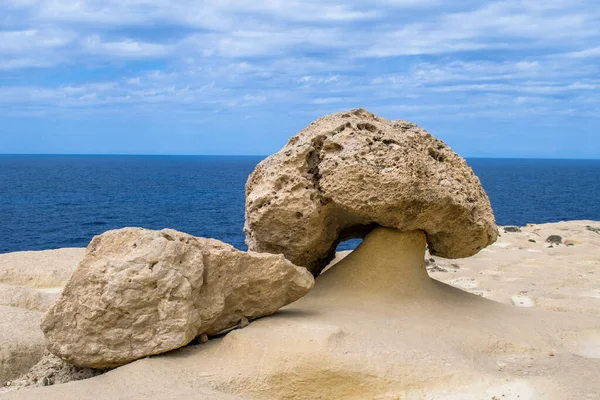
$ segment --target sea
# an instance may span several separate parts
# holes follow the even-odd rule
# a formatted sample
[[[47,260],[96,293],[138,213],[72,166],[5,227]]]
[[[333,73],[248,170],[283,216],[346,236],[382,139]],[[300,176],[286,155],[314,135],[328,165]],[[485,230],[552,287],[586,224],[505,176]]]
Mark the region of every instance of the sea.
[[[0,253],[68,247],[86,247],[93,236],[110,229],[133,226],[155,229],[172,228],[198,236],[216,238],[244,250],[244,187],[248,176],[263,157],[251,156],[123,156],[57,155],[0,155]],[[600,160],[500,159],[471,158],[466,160],[479,177],[491,201],[498,225],[519,225],[583,219],[600,221]],[[339,249],[350,249],[359,242],[355,240],[340,244]]]

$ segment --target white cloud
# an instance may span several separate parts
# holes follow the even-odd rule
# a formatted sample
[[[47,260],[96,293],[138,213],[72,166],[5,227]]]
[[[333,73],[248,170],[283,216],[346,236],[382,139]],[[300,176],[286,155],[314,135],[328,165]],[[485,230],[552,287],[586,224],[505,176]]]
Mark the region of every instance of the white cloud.
[[[526,83],[518,85],[513,85],[501,83],[475,84],[451,85],[434,88],[433,90],[441,92],[468,92],[472,91],[489,92],[511,92],[526,93],[549,94],[554,94],[569,91],[594,90],[599,87],[598,85],[577,83],[562,85],[545,85],[534,82],[532,83]]]
[[[593,47],[583,50],[571,52],[566,53],[565,56],[571,58],[581,58],[596,57],[600,57],[600,46],[596,46],[598,47]]]
[[[339,80],[339,75],[325,76],[315,76],[305,75],[298,79],[297,81],[301,83],[310,84],[318,84],[327,83],[338,82]]]
[[[27,80],[6,82],[0,94],[5,109],[35,104],[64,109],[88,107],[87,112],[104,112],[112,104],[123,110],[138,111],[152,107],[177,105],[178,110],[202,107],[213,110],[241,107],[262,107],[267,111],[285,107],[307,113],[356,102],[411,115],[457,115],[462,112],[489,113],[492,106],[497,112],[553,113],[562,108],[590,113],[598,104],[591,100],[599,87],[600,68],[593,58],[599,56],[600,13],[593,0],[522,0],[447,2],[436,0],[385,0],[344,2],[340,0],[226,0],[214,2],[150,0],[8,0],[0,4],[0,21],[6,30],[0,32],[0,73],[27,76],[27,68],[48,68],[48,76],[61,76],[60,84],[50,79],[36,87],[27,86]],[[88,71],[101,71],[82,83],[76,73],[65,82],[58,67],[76,70],[84,64]],[[114,82],[103,82],[109,75]]]
[[[0,61],[0,70],[9,70],[29,68],[38,68],[49,67],[55,64],[47,60],[31,58],[12,58],[10,59],[5,59]]]
[[[126,83],[132,85],[140,85],[141,83],[141,79],[138,77],[134,78],[130,78],[126,80]]]
[[[148,58],[163,57],[169,53],[171,47],[163,45],[151,43],[136,41],[129,39],[118,41],[104,41],[97,36],[92,36],[84,39],[82,43],[85,51],[94,54],[104,55],[114,57]]]
[[[167,0],[80,0],[75,2],[68,0],[10,0],[9,6],[28,10],[35,19],[49,21],[122,25],[136,24],[147,25],[159,22],[172,23],[194,27],[231,29],[249,15],[269,16],[285,21],[309,22],[313,21],[332,22],[348,22],[374,19],[381,13],[367,1],[356,2],[352,5],[341,1],[331,1],[327,2],[312,0],[297,1],[293,0],[267,0],[263,1],[243,0],[224,0],[216,2],[200,2],[193,0],[182,0],[175,2]],[[419,7],[432,1],[417,3],[412,0],[391,2],[397,7]]]
[[[68,48],[74,41],[74,35],[69,32],[58,29],[27,29],[21,30],[0,31],[0,70],[12,70],[26,68],[36,68],[51,67],[61,62],[65,57],[63,51],[68,52]]]
[[[206,57],[212,57],[217,56],[221,57],[240,58],[263,56],[273,56],[277,57],[309,48],[313,50],[335,48],[344,48],[348,45],[340,28],[309,28],[305,27],[293,28],[282,28],[278,29],[265,26],[258,26],[253,28],[243,29],[236,29],[228,32],[218,33],[207,33],[190,35],[179,44],[180,48],[189,51],[195,51]]]
[[[316,98],[312,100],[311,101],[312,104],[318,104],[316,105],[324,104],[328,104],[339,103],[346,100],[346,99],[339,97],[326,97],[324,98]]]
[[[73,35],[67,32],[59,30],[48,30],[29,29],[25,30],[5,31],[0,31],[0,54],[13,53],[21,53],[25,50],[28,51],[44,49],[54,49],[68,45],[73,39]]]
[[[490,49],[513,50],[523,48],[532,48],[542,45],[568,45],[578,40],[598,37],[599,33],[597,28],[600,12],[590,12],[589,7],[583,10],[572,8],[570,3],[555,1],[541,7],[537,1],[507,0],[486,3],[481,7],[469,11],[441,14],[422,22],[408,24],[399,29],[379,31],[380,39],[358,54],[368,57],[384,57],[423,54],[440,54]]]

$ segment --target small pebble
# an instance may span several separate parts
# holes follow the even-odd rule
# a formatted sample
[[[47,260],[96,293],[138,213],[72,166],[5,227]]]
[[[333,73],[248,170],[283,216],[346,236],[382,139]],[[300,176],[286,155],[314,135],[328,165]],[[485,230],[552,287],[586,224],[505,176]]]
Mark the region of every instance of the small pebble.
[[[244,317],[240,320],[238,327],[239,325],[239,328],[244,328],[248,326],[249,324],[248,318]]]
[[[208,336],[209,335],[203,334],[199,336],[198,341],[198,342],[202,344],[208,342],[209,339]]]

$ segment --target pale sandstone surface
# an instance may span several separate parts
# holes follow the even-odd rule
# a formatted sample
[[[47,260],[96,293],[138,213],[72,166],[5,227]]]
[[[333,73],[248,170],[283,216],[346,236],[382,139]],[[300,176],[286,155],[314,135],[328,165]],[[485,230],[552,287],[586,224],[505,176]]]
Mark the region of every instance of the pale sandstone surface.
[[[44,338],[39,326],[43,314],[54,302],[84,253],[84,249],[74,248],[66,248],[55,250],[20,252],[0,254],[0,384],[13,379],[26,372],[41,359],[45,346]]]
[[[417,125],[404,121],[389,121],[361,109],[328,115],[315,121],[294,137],[277,153],[262,161],[250,176],[246,185],[246,242],[251,250],[283,254],[296,265],[304,266],[316,274],[333,258],[338,241],[351,237],[362,237],[374,224],[406,230],[422,229],[426,232],[430,249],[440,256],[454,258],[471,256],[495,241],[497,233],[495,222],[488,198],[479,181],[465,161],[440,140],[435,138]]]
[[[43,313],[14,307],[0,306],[0,384],[15,378],[27,372],[32,366],[36,364],[43,354],[45,346],[44,337],[39,327],[39,323]]]
[[[435,272],[430,269],[430,274],[450,282],[458,277],[477,280],[477,287],[465,290],[496,289],[505,296],[503,301],[528,289],[534,278],[538,290],[549,299],[573,302],[569,307],[554,311],[537,302],[529,308],[500,303],[464,292],[426,276],[423,260],[424,238],[419,232],[373,236],[370,243],[318,277],[313,292],[269,317],[254,321],[247,327],[198,345],[189,346],[173,352],[137,361],[95,378],[62,385],[6,393],[2,399],[75,399],[92,397],[126,399],[141,398],[176,398],[187,397],[218,399],[224,391],[234,398],[257,399],[542,399],[560,400],[600,398],[600,305],[587,295],[589,289],[600,287],[600,235],[586,229],[586,225],[600,227],[600,222],[575,221],[531,227],[543,240],[529,243],[527,227],[521,234],[502,234],[498,246],[489,246],[495,253],[483,252],[472,259],[458,260],[458,272]],[[547,248],[541,242],[552,233],[579,242],[573,246]],[[541,260],[534,271],[526,266],[537,262],[531,259],[519,267],[511,267],[513,256],[521,251]],[[478,274],[490,270],[496,274]]]
[[[447,260],[431,257],[437,261],[429,265],[430,273],[433,277],[481,296],[505,303],[568,312],[597,312],[600,308],[600,235],[593,228],[600,228],[600,222],[590,221],[571,221],[545,224],[531,224],[525,227],[520,227],[521,232],[507,232],[501,227],[498,241],[469,259]],[[550,246],[545,240],[552,235],[561,235],[563,244]]]
[[[92,240],[81,262],[64,289],[60,298],[45,315],[42,326],[51,352],[77,366],[97,368],[114,367],[147,356],[161,353],[184,346],[200,334],[214,334],[248,320],[271,314],[307,293],[314,284],[312,275],[303,268],[295,266],[281,255],[242,252],[227,244],[211,239],[199,238],[169,229],[155,231],[139,228],[124,228],[103,233]]]
[[[19,286],[0,283],[0,306],[7,306],[20,308],[30,310],[44,312],[55,302],[59,295],[59,293],[49,293],[39,289],[25,286]]]
[[[0,254],[0,283],[18,286],[23,286],[35,288],[52,288],[64,286],[70,277],[72,273],[83,256],[85,249],[79,248],[65,248],[54,250],[17,252],[4,254]]]

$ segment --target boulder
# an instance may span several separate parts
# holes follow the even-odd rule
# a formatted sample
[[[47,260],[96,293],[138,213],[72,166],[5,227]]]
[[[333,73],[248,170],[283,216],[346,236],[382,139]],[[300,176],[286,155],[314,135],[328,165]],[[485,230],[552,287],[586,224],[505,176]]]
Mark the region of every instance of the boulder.
[[[283,306],[300,298],[313,287],[314,279],[304,268],[297,267],[280,255],[241,252],[217,240],[200,238],[172,230],[153,231],[139,228],[126,228],[107,232],[94,238],[88,247],[84,257],[57,302],[44,317],[42,328],[52,353],[77,366],[99,368],[118,366],[146,356],[165,352],[185,345],[201,334],[212,335],[236,325],[245,318],[250,320],[273,313]]]
[[[251,251],[280,253],[295,264],[306,267],[316,275],[333,258],[338,242],[354,237],[362,237],[376,226],[395,228],[401,231],[421,230],[425,232],[431,254],[448,258],[469,257],[496,240],[498,233],[489,200],[478,179],[465,161],[441,141],[413,123],[402,121],[389,121],[361,109],[321,117],[296,135],[277,153],[262,161],[250,176],[246,185],[246,242]]]
[[[43,314],[39,312],[12,307],[0,306],[0,388],[6,382],[11,380],[25,373],[42,358],[45,346],[44,337],[39,327],[39,322]]]

